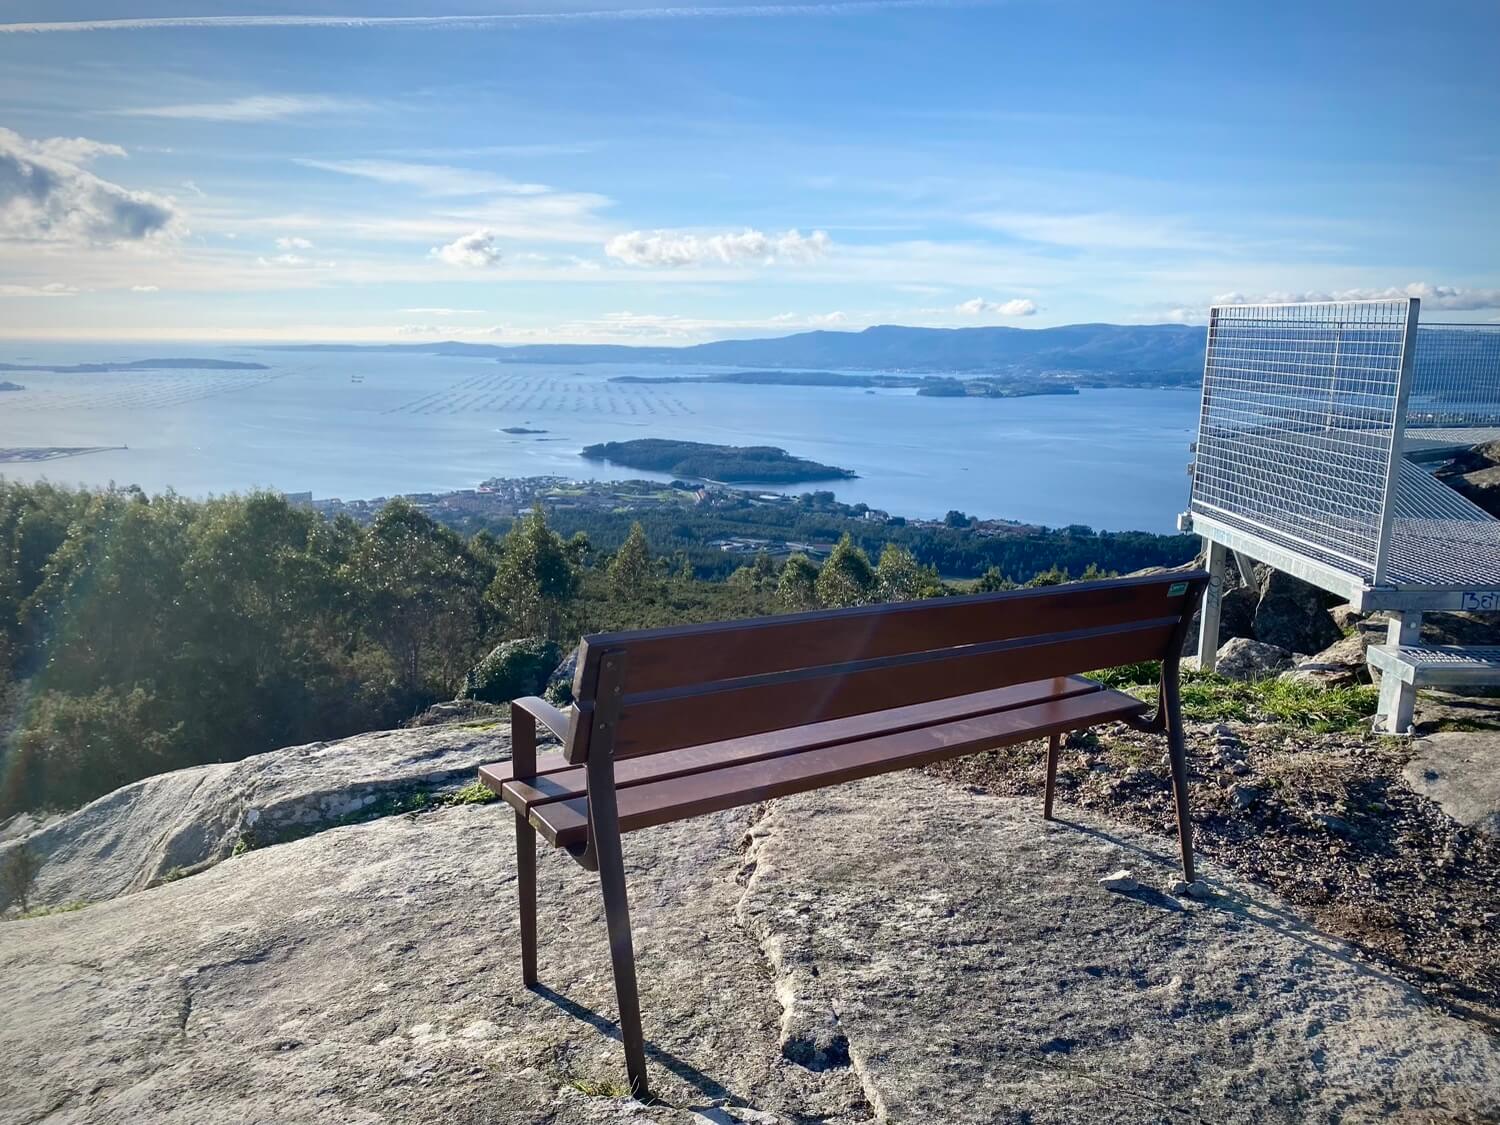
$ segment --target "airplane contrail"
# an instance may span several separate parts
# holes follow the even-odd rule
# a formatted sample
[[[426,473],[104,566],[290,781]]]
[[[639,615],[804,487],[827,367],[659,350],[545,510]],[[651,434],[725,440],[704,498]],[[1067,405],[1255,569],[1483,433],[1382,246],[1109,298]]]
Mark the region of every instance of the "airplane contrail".
[[[806,4],[757,4],[738,6],[689,6],[550,12],[517,12],[480,15],[382,16],[344,16],[252,15],[147,17],[35,22],[0,23],[0,34],[37,34],[98,31],[141,31],[173,29],[333,28],[485,29],[556,23],[574,23],[855,14],[886,9],[983,6],[988,0],[830,0]]]

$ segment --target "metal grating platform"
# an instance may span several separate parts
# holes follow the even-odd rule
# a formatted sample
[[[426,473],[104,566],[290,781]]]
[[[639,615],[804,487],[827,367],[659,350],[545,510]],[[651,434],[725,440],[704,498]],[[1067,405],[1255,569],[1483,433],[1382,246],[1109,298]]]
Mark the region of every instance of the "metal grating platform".
[[[1500,425],[1492,426],[1457,427],[1419,427],[1406,429],[1402,448],[1405,455],[1428,459],[1450,456],[1468,448],[1500,441]]]

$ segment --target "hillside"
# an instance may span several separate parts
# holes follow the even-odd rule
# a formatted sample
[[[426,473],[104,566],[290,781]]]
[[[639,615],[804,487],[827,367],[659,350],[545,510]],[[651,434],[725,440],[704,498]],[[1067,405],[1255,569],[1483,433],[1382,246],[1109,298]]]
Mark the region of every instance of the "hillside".
[[[485,345],[451,341],[427,344],[355,345],[284,345],[280,350],[359,351],[412,351],[430,354],[491,357],[504,361],[555,364],[620,363],[690,363],[727,366],[878,369],[882,370],[1015,372],[1136,373],[1144,378],[1201,373],[1204,342],[1203,328],[1181,325],[1139,325],[1082,324],[1036,329],[990,326],[952,329],[882,325],[855,332],[815,331],[774,338],[729,340],[679,347],[643,347],[620,345]]]

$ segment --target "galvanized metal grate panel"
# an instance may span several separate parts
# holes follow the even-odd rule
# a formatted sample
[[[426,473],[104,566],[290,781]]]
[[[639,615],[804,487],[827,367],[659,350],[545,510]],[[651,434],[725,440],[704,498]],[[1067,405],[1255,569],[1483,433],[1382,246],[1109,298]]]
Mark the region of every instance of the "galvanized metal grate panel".
[[[1216,307],[1211,311],[1198,442],[1190,509],[1369,583],[1379,571],[1386,509],[1406,391],[1403,369],[1411,302],[1391,301]]]
[[[1412,387],[1407,416],[1409,426],[1500,426],[1500,324],[1423,325],[1418,331],[1413,361]]]
[[[1429,665],[1449,665],[1479,667],[1494,666],[1500,669],[1500,646],[1422,646],[1402,645],[1397,653],[1403,661]]]

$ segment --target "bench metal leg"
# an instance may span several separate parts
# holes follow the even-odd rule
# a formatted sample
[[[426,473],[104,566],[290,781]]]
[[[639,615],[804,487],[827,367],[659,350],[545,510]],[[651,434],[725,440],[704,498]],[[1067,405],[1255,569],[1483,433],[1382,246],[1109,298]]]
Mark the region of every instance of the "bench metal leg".
[[[619,1020],[631,1092],[638,1099],[645,1100],[648,1096],[647,1077],[634,955],[620,837],[617,822],[603,828],[597,815],[594,819],[595,847],[602,889],[619,1010]]]
[[[1061,736],[1053,733],[1049,741],[1046,764],[1046,779],[1044,799],[1044,819],[1053,820],[1054,791]]]
[[[537,984],[536,869],[535,830],[519,811],[515,817],[515,833],[517,853],[517,875],[523,982],[528,988]]]
[[[1185,737],[1180,708],[1180,688],[1175,666],[1162,679],[1162,705],[1166,710],[1166,730],[1179,840],[1184,878],[1190,883],[1195,881],[1193,854],[1192,827],[1189,803],[1188,770],[1185,753]]]

